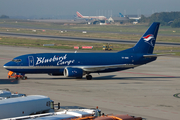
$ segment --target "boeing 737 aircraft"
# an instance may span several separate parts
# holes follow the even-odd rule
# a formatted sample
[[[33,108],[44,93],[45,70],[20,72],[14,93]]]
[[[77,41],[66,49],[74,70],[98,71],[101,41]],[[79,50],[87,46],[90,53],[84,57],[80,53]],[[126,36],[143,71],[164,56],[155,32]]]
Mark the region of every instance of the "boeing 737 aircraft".
[[[137,43],[134,47],[121,51],[115,53],[109,52],[111,53],[44,53],[28,54],[16,57],[11,61],[5,64],[4,67],[6,69],[17,73],[28,74],[38,74],[42,73],[52,75],[63,75],[67,77],[69,77],[82,78],[84,74],[88,80],[92,79],[91,73],[98,73],[111,72],[124,70],[132,68],[151,62],[155,60],[159,55],[153,53],[154,48],[157,35],[160,23],[156,22],[154,22],[145,33]]]
[[[101,20],[105,20],[108,19],[104,16],[84,16],[77,11],[76,13],[79,18],[90,19]]]

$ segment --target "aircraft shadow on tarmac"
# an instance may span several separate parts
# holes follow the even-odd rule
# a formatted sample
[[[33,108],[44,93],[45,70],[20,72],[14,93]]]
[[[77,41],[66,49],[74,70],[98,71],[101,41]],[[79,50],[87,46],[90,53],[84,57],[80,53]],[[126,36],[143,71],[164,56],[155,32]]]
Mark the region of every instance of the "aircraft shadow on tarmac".
[[[108,76],[94,77],[93,80],[131,80],[146,81],[172,81],[170,80],[156,80],[159,78],[165,78],[163,79],[170,78],[180,78],[180,77],[170,77],[172,76],[168,77],[157,76],[147,77],[115,77],[115,75],[110,75]]]
[[[0,84],[19,84],[19,80],[11,79],[0,79]]]
[[[165,76],[166,77],[160,76],[144,77],[116,77],[116,75],[109,75],[107,76],[93,77],[93,79],[91,80],[86,80],[86,79],[84,76],[82,79],[78,79],[67,77],[63,77],[59,76],[61,77],[51,78],[33,78],[35,77],[26,79],[29,80],[27,79],[34,80],[72,80],[83,81],[87,81],[102,80],[132,80],[137,81],[135,80],[142,81],[170,81],[172,80],[167,80],[167,78],[172,78],[170,79],[175,78],[180,78],[180,77],[172,77],[174,76],[170,77],[172,76],[167,77]],[[166,79],[164,80],[156,80],[158,79],[161,78]]]

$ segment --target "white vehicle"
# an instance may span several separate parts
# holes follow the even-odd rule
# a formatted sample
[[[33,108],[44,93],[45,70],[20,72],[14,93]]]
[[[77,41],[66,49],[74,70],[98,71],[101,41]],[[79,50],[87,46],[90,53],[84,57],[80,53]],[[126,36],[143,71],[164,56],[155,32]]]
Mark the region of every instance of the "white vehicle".
[[[66,109],[68,110],[63,110],[59,112],[55,112],[49,113],[41,114],[26,116],[16,117],[12,118],[2,119],[3,120],[25,120],[23,119],[28,120],[34,119],[37,120],[61,120],[59,119],[68,120],[77,118],[88,117],[96,117],[100,116],[101,112],[99,109]]]
[[[40,95],[31,95],[29,96],[23,97],[19,97],[8,99],[4,99],[0,100],[0,119],[15,117],[24,116],[35,114],[39,113],[48,112],[54,108],[54,105],[52,100],[48,97]]]
[[[0,97],[5,98],[10,98],[11,96],[11,92],[6,90],[0,90]]]
[[[17,97],[21,97],[26,96],[25,94],[11,93],[10,91],[6,90],[0,90],[0,100],[5,99]]]

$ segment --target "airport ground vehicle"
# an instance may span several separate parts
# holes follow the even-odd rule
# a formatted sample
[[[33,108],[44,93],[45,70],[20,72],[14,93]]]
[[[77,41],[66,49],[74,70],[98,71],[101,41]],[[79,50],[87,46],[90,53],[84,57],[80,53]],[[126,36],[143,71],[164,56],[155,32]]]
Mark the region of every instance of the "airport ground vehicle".
[[[12,93],[8,90],[2,89],[0,89],[0,100],[13,98],[18,97],[24,97],[27,95],[25,94],[20,94],[16,92],[17,93]]]
[[[33,120],[31,119],[36,120],[142,120],[144,119],[140,117],[136,117],[127,115],[102,115],[102,116],[98,113],[100,112],[99,109],[66,109],[68,110],[63,110],[59,112],[54,112],[42,114],[32,115],[28,116],[24,116],[12,118],[2,119],[5,120]]]
[[[107,44],[103,45],[103,50],[108,50],[109,51],[113,49],[113,46],[110,44]]]
[[[0,91],[0,97],[2,97],[5,99],[0,99],[0,119],[3,120],[29,120],[33,119],[40,120],[61,120],[59,119],[68,120],[117,120],[142,120],[142,118],[141,117],[137,117],[126,115],[106,115],[103,113],[101,113],[101,111],[98,107],[94,108],[89,108],[91,109],[81,107],[81,109],[77,107],[73,106],[68,106],[68,108],[63,108],[63,106],[60,110],[60,103],[54,105],[54,101],[49,98],[49,97],[41,95],[31,95],[27,96],[24,94],[13,94],[8,90],[3,89],[1,90]],[[59,106],[54,106],[57,105]]]
[[[8,99],[4,99],[0,100],[0,119],[2,119],[14,117],[24,116],[31,115],[39,113],[43,113],[48,112],[54,108],[53,103],[53,102],[49,97],[40,95],[28,95],[30,96],[20,97],[12,98]]]
[[[24,74],[20,73],[16,73],[12,71],[10,71],[8,72],[8,76],[9,80],[11,78],[19,79],[23,79],[23,80],[27,79],[26,75],[25,77]]]

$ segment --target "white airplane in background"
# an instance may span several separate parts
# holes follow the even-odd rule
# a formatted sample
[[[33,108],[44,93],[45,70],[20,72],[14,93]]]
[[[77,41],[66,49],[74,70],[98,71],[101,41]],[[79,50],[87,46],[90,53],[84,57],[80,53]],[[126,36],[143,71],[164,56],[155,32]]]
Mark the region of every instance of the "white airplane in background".
[[[106,20],[107,18],[104,16],[84,16],[77,11],[76,13],[79,18],[90,19],[102,20]]]

